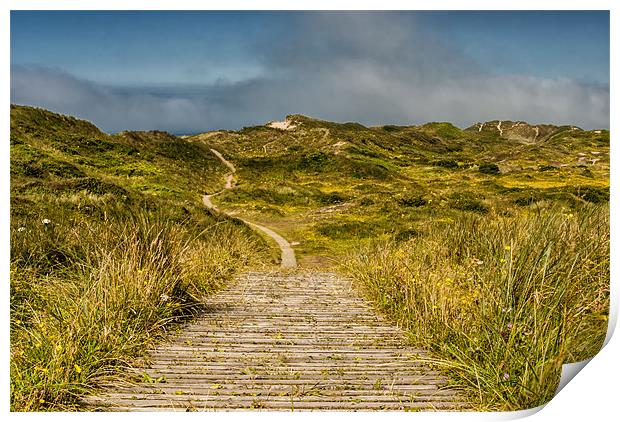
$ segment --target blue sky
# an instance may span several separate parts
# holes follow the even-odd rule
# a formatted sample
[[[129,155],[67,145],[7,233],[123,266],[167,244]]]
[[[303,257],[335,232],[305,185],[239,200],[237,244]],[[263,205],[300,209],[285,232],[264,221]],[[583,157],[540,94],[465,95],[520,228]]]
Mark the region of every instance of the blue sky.
[[[109,133],[125,129],[164,129],[180,134],[220,128],[232,129],[282,118],[285,114],[300,113],[335,121],[358,121],[364,124],[416,124],[428,121],[450,121],[462,127],[478,121],[496,119],[575,124],[588,128],[609,127],[609,13],[603,12],[239,12],[123,12],[12,11],[11,16],[11,100],[89,119]]]

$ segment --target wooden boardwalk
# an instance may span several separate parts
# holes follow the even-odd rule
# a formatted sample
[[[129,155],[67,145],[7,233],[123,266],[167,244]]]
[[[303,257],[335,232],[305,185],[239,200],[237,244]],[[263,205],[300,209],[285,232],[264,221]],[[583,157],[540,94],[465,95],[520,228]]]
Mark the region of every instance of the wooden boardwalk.
[[[425,351],[409,347],[401,331],[381,319],[371,307],[352,290],[349,281],[332,273],[251,272],[240,275],[229,287],[210,299],[205,313],[149,353],[150,363],[143,367],[130,369],[152,382],[108,386],[85,401],[90,408],[111,411],[283,410],[454,410],[464,406],[455,390],[442,388],[446,380],[439,374],[427,368],[418,361]]]

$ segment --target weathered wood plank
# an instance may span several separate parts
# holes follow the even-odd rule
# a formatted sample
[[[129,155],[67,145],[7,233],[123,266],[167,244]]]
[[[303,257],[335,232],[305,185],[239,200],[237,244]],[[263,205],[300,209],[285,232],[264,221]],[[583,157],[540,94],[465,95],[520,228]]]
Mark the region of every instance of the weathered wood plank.
[[[452,396],[441,396],[437,395],[425,396],[416,394],[404,395],[394,395],[390,394],[376,395],[360,395],[350,396],[343,398],[342,395],[322,395],[318,392],[311,391],[307,393],[298,393],[302,395],[293,395],[285,396],[265,394],[249,395],[219,395],[217,391],[213,391],[209,394],[205,395],[193,394],[186,392],[180,391],[170,394],[160,394],[140,393],[136,394],[128,393],[113,393],[106,396],[109,400],[116,402],[119,401],[147,402],[151,403],[156,402],[169,402],[188,401],[211,402],[234,402],[237,404],[250,403],[256,400],[267,400],[271,403],[296,402],[336,403],[341,401],[358,403],[362,402],[379,403],[415,403],[432,401],[436,403],[457,402],[460,400]]]
[[[235,384],[218,384],[217,394],[221,396],[232,395],[281,395],[298,394],[301,388],[290,385],[272,385],[267,389],[263,388],[259,385],[245,385],[240,388]],[[306,386],[322,395],[331,396],[337,396],[344,395],[348,396],[365,395],[376,395],[393,394],[395,389],[387,387],[383,389],[378,389],[371,386],[359,386],[359,388],[354,388],[348,385],[341,388],[335,388],[341,386],[319,384],[318,388],[313,384]],[[179,390],[179,385],[157,384],[141,384],[133,387],[120,387],[115,389],[116,393],[147,394],[175,394]],[[442,390],[433,385],[414,385],[412,386],[400,386],[395,390],[401,390],[407,394],[417,394],[421,396],[449,396],[452,398],[457,398],[451,390]],[[202,385],[191,385],[186,387],[186,390],[194,394],[203,395],[213,394],[214,390],[207,384]]]
[[[275,384],[280,385],[285,384],[289,385],[306,384],[314,385],[318,382],[325,383],[359,385],[372,385],[379,380],[384,385],[395,386],[434,385],[442,386],[446,381],[444,377],[436,376],[419,376],[407,378],[391,378],[388,374],[380,376],[371,375],[352,377],[350,379],[318,377],[307,375],[302,378],[292,377],[285,379],[281,376],[268,377],[264,376],[236,375],[224,376],[220,375],[200,374],[195,373],[189,374],[178,372],[171,374],[152,372],[152,374],[158,376],[165,375],[168,382],[178,384],[181,380],[188,385],[193,384],[218,383],[223,385],[227,383],[244,384],[254,384],[259,383],[264,386]]]
[[[434,403],[426,402],[401,403],[379,402],[333,402],[329,403],[323,402],[273,402],[269,400],[253,400],[250,404],[230,403],[214,401],[208,402],[193,402],[189,400],[182,402],[135,401],[127,400],[113,402],[118,407],[105,410],[112,411],[147,411],[189,411],[222,410],[232,409],[243,410],[283,410],[287,411],[298,410],[330,410],[334,411],[353,410],[458,410],[464,407],[463,403],[453,402],[438,402]]]
[[[429,369],[423,362],[427,352],[407,344],[407,336],[375,313],[370,305],[355,294],[350,282],[332,273],[285,274],[252,272],[238,277],[225,291],[205,301],[205,314],[175,332],[170,332],[166,341],[151,351],[143,366],[126,369],[140,378],[147,374],[152,380],[163,377],[159,382],[140,382],[109,385],[85,401],[93,408],[128,411],[192,410],[431,410],[463,408],[464,403],[457,391],[445,388],[446,377],[438,371]]]

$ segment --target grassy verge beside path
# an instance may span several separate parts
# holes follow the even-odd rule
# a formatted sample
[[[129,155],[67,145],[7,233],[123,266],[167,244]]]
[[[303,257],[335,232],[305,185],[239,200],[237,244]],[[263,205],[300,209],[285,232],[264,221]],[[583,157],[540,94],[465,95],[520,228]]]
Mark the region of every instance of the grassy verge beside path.
[[[382,243],[373,245],[343,261],[344,269],[383,313],[407,328],[416,344],[428,347],[434,354],[433,363],[450,371],[456,384],[462,387],[480,410],[517,410],[539,406],[551,400],[557,387],[562,364],[590,358],[601,349],[606,333],[609,301],[609,208],[607,204],[598,206],[589,205],[568,213],[558,209],[532,210],[517,217],[463,215],[454,221],[429,225],[423,235],[404,243]]]

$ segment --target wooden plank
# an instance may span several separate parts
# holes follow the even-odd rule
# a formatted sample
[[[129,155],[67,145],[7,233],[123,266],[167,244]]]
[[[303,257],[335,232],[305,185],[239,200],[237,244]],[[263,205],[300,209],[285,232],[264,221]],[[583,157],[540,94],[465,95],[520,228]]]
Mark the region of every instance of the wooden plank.
[[[279,403],[301,402],[330,403],[348,402],[355,403],[367,402],[374,403],[418,403],[431,401],[435,403],[457,402],[461,401],[457,397],[433,395],[427,396],[414,394],[406,395],[396,395],[392,394],[344,396],[340,395],[320,395],[317,391],[312,391],[298,395],[285,396],[264,394],[252,395],[219,395],[216,390],[207,395],[191,394],[179,394],[186,392],[180,391],[176,394],[151,394],[141,393],[137,394],[127,393],[108,393],[105,398],[114,402],[124,401],[145,402],[151,403],[156,402],[183,402],[187,401],[198,402],[234,402],[238,404],[249,403],[259,400],[267,402],[271,405]]]
[[[125,408],[129,407],[134,409],[139,408],[189,408],[195,410],[207,409],[211,408],[218,409],[222,408],[267,409],[296,410],[310,409],[323,410],[378,410],[391,409],[395,410],[416,409],[458,409],[464,406],[462,402],[444,402],[440,401],[434,402],[370,402],[338,401],[334,402],[316,401],[284,401],[278,402],[255,400],[250,400],[239,402],[230,402],[213,400],[195,401],[188,399],[184,401],[142,400],[128,400],[116,399],[110,404]]]
[[[329,345],[340,346],[344,345],[361,346],[376,346],[385,345],[402,347],[403,341],[399,339],[377,337],[372,339],[362,338],[351,338],[347,336],[329,338],[309,337],[293,337],[285,338],[281,335],[276,338],[273,336],[249,336],[239,337],[238,335],[218,336],[195,333],[191,335],[184,334],[175,336],[175,340],[182,343],[188,342],[198,342],[216,345],[226,345],[231,347],[244,344],[285,344],[304,345],[329,346]]]
[[[434,385],[441,386],[445,384],[446,379],[440,376],[428,375],[415,375],[395,378],[387,374],[379,376],[375,375],[368,375],[366,380],[360,377],[338,377],[334,376],[330,377],[308,375],[303,377],[292,376],[286,379],[281,376],[255,375],[246,375],[240,374],[224,377],[207,373],[202,374],[192,373],[185,374],[181,371],[173,373],[163,373],[153,370],[150,374],[153,378],[165,375],[168,382],[173,382],[177,384],[182,380],[188,385],[195,384],[231,382],[238,384],[253,382],[266,385],[273,384],[281,385],[284,384],[316,384],[317,382],[330,383],[339,383],[346,382],[352,385],[364,385],[373,384],[378,381],[386,385]]]
[[[425,350],[409,345],[406,334],[376,314],[372,307],[353,291],[350,282],[332,273],[292,274],[251,272],[239,277],[224,291],[205,302],[205,313],[194,321],[168,334],[167,341],[149,352],[144,367],[128,368],[128,372],[140,376],[145,373],[154,378],[165,376],[165,382],[109,385],[97,396],[86,400],[90,406],[107,410],[155,411],[160,410],[354,410],[453,409],[464,407],[458,391],[443,388],[447,379],[441,372],[429,369],[419,361],[427,355]]]
[[[423,365],[408,365],[402,362],[388,362],[380,361],[368,362],[360,361],[344,362],[324,361],[317,362],[309,361],[288,362],[285,364],[277,361],[272,362],[257,362],[253,365],[249,365],[245,362],[227,362],[223,363],[215,362],[208,362],[208,367],[214,370],[223,369],[227,369],[231,370],[252,368],[258,370],[262,369],[279,370],[315,370],[319,369],[324,370],[361,371],[394,371],[413,372],[422,371],[427,374],[434,372]],[[195,365],[205,367],[205,361],[202,359],[196,359],[184,357],[179,359],[159,359],[151,363],[149,367],[154,368],[161,366],[174,364],[177,362],[181,362]]]
[[[433,385],[424,385],[402,386],[398,388],[390,388],[378,389],[373,386],[361,386],[352,390],[351,386],[342,386],[342,388],[335,388],[341,386],[319,384],[318,388],[313,384],[307,386],[307,389],[311,388],[320,390],[321,395],[340,395],[349,396],[369,394],[371,395],[394,394],[417,394],[423,396],[437,395],[456,396],[454,390],[442,390]],[[217,384],[218,388],[216,392],[220,395],[231,395],[242,394],[246,395],[261,394],[279,395],[283,393],[292,394],[292,392],[299,391],[300,387],[292,385],[271,385],[267,386],[255,385]],[[173,394],[180,390],[179,385],[157,384],[141,384],[134,387],[119,387],[114,390],[117,393],[145,393],[160,394],[164,392]],[[207,395],[213,393],[214,389],[207,384],[190,386],[186,388],[188,391],[199,395],[203,394]]]

